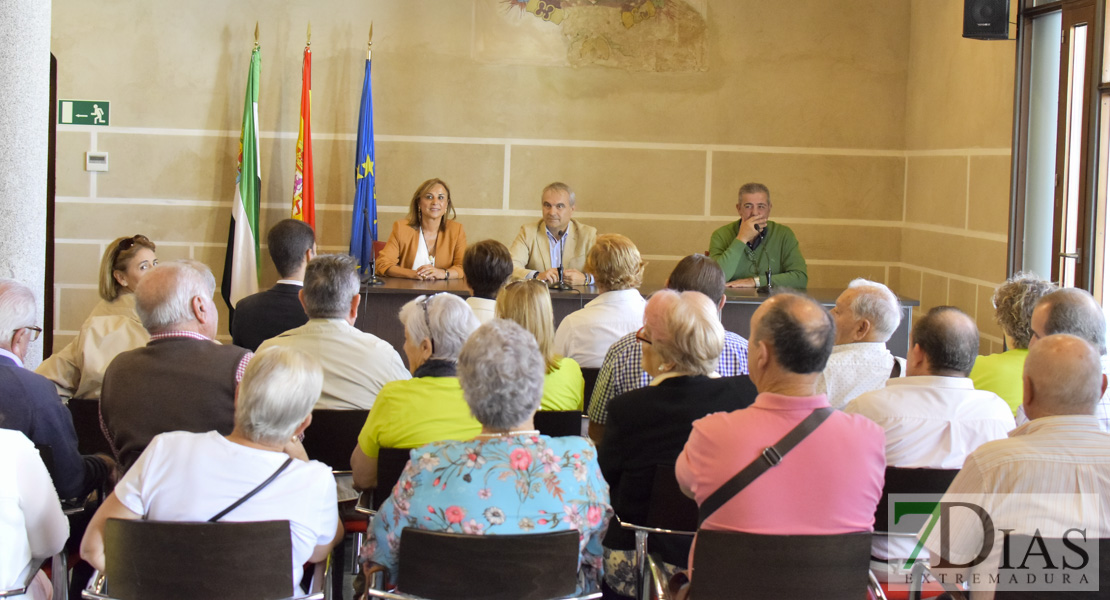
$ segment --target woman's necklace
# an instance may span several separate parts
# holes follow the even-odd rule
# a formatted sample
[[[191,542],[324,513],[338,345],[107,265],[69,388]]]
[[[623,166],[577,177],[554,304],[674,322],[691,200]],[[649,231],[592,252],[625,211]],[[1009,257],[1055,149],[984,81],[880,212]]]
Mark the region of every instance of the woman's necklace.
[[[506,432],[486,433],[479,434],[476,438],[485,439],[491,439],[501,437],[508,437],[520,435],[526,436],[533,435],[539,435],[539,430],[511,430]]]
[[[422,236],[423,236],[428,254],[428,264],[434,264],[435,248],[438,238],[438,228],[430,243],[428,241],[427,234],[421,229]]]

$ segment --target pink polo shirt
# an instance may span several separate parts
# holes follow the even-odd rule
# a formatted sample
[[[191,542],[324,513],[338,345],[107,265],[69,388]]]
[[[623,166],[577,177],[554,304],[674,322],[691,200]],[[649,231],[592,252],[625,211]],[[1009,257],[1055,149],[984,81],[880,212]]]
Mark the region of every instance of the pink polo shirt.
[[[885,440],[883,430],[868,418],[836,411],[782,459],[779,464],[765,472],[704,522],[702,528],[774,535],[801,535],[834,534],[873,530],[874,513],[883,488],[885,465]],[[728,413],[716,413],[694,422],[693,431],[676,463],[676,476],[682,486],[693,491],[699,505],[729,479],[761,453],[764,448],[774,444],[815,409],[829,406],[826,396],[797,397],[761,393],[750,407]]]

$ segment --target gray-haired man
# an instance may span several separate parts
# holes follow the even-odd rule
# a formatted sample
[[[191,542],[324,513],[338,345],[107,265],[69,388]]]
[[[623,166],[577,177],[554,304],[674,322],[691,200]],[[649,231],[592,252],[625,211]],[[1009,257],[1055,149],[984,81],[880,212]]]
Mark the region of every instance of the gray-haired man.
[[[575,193],[567,184],[555,182],[545,187],[541,195],[541,206],[544,217],[537,223],[524,225],[511,245],[510,250],[514,264],[513,279],[535,278],[550,283],[558,281],[558,267],[564,267],[564,281],[572,285],[580,285],[593,282],[582,271],[588,254],[596,239],[596,229],[583,224],[572,218],[575,208]]]

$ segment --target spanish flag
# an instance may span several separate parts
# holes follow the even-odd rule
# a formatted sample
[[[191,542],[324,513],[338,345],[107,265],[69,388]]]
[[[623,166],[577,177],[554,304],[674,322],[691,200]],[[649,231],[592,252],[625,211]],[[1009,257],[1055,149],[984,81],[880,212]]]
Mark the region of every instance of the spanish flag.
[[[303,221],[314,229],[315,214],[313,165],[311,135],[311,46],[305,46],[302,70],[302,89],[300,109],[300,124],[296,150],[296,159],[291,218]]]

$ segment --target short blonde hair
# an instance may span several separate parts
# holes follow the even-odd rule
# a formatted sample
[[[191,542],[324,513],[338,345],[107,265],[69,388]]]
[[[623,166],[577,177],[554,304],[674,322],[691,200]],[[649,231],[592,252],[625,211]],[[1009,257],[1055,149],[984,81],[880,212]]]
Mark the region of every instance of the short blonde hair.
[[[535,337],[545,364],[545,373],[550,373],[558,368],[560,357],[554,351],[554,328],[552,302],[547,286],[537,280],[533,279],[513,282],[503,288],[496,298],[495,317],[514,321]]]
[[[719,319],[716,307],[708,297],[699,292],[688,291],[679,293],[665,288],[652,295],[645,310],[645,327],[651,335],[652,349],[664,362],[674,364],[673,371],[696,375],[706,375],[715,371],[724,343],[724,328]]]
[[[604,234],[597,237],[594,245],[589,252],[584,269],[586,273],[593,275],[598,285],[609,291],[640,288],[645,265],[635,244],[626,236],[619,234]]]
[[[114,271],[126,271],[131,261],[141,248],[146,248],[155,253],[157,245],[144,235],[139,234],[132,236],[118,238],[107,246],[100,265],[99,290],[100,297],[109,303],[119,296],[121,287],[114,275]]]

